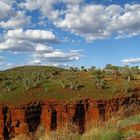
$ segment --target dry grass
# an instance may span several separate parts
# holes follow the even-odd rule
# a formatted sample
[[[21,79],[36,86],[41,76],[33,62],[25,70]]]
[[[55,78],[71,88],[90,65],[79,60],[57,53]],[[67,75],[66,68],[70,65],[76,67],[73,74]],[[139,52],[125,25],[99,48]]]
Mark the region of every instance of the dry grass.
[[[24,134],[21,134],[17,136],[16,137],[11,139],[12,140],[30,140],[32,139],[28,136]]]
[[[113,117],[112,118],[105,122],[94,122],[94,124],[90,123],[86,129],[85,133],[82,135],[78,134],[77,129],[77,127],[72,125],[73,124],[65,124],[62,128],[55,131],[51,132],[46,131],[42,125],[39,126],[35,134],[29,137],[30,136],[21,135],[17,136],[11,140],[122,140],[126,138],[139,137],[140,137],[140,132],[133,130],[129,129],[131,130],[124,131],[123,127],[125,122],[126,123],[129,120],[129,118],[124,119],[123,120],[119,117],[115,117],[117,116]],[[140,123],[139,119],[140,117],[140,115],[136,115],[135,117],[134,115],[135,122]],[[130,124],[125,124],[125,126],[129,126]],[[123,121],[123,125],[121,127],[121,125]],[[130,116],[130,120],[132,120],[132,117],[131,118]]]

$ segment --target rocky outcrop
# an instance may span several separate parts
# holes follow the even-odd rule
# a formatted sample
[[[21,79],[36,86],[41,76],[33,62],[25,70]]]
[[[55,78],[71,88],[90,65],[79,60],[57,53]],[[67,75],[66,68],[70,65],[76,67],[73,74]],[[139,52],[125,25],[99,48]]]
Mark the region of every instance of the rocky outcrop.
[[[87,124],[92,121],[96,121],[101,120],[103,121],[107,119],[117,112],[122,108],[129,108],[129,107],[134,105],[134,107],[140,107],[140,98],[139,94],[134,94],[130,97],[120,97],[107,100],[103,100],[85,99],[68,103],[60,100],[56,100],[38,101],[32,102],[25,105],[17,106],[9,106],[1,105],[0,108],[0,139],[8,140],[16,135],[23,133],[34,133],[39,125],[41,124],[45,127],[47,131],[52,131],[58,129],[64,125],[64,123],[71,122],[77,126],[78,127],[78,131],[82,134],[85,130]],[[128,113],[126,110],[126,115],[133,113],[133,109],[131,112],[129,109]]]

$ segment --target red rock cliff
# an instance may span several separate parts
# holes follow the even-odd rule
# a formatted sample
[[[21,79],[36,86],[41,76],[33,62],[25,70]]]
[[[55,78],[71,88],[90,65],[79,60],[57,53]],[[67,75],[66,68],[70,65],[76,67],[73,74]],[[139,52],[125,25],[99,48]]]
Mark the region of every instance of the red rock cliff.
[[[83,133],[85,129],[86,124],[90,121],[105,120],[110,117],[113,113],[115,113],[121,108],[128,107],[132,105],[139,107],[140,105],[140,98],[139,94],[135,94],[130,97],[121,97],[115,98],[108,100],[101,100],[85,99],[71,103],[67,103],[63,101],[50,100],[46,101],[40,101],[32,102],[28,104],[15,107],[2,105],[0,107],[0,139],[4,139],[7,140],[13,137],[18,134],[25,133],[30,133],[30,132],[34,133],[36,130],[39,124],[43,124],[43,125],[46,129],[47,130],[55,130],[59,128],[66,122],[71,122],[78,126],[79,130],[79,133]],[[130,110],[129,113],[131,113]]]

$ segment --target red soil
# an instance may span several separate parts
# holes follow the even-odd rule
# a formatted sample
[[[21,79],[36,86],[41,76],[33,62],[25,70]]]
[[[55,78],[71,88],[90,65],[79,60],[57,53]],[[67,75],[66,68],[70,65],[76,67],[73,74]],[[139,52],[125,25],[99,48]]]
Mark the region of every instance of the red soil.
[[[45,127],[47,131],[54,130],[60,128],[64,123],[71,122],[78,126],[79,132],[79,133],[83,133],[86,128],[87,124],[92,121],[97,121],[101,120],[103,121],[107,119],[119,111],[120,108],[131,107],[129,106],[134,106],[134,109],[139,108],[140,99],[138,94],[136,94],[129,97],[123,97],[115,98],[107,100],[103,100],[85,99],[68,103],[63,100],[57,100],[51,99],[53,100],[40,101],[36,101],[17,106],[17,107],[13,106],[9,106],[3,105],[0,106],[0,139],[9,139],[14,136],[18,134],[24,133],[28,134],[29,133],[34,133],[36,130],[39,124],[41,124]],[[134,114],[133,113],[133,111],[128,113],[128,112],[123,111],[124,115],[126,112],[126,116]],[[32,90],[29,93],[34,94]],[[139,129],[139,126],[134,126],[138,129]]]

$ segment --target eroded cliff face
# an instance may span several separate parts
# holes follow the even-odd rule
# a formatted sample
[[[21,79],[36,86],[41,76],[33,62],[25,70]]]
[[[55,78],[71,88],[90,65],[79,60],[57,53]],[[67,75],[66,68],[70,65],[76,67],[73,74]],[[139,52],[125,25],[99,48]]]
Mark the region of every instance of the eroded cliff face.
[[[140,106],[140,98],[139,94],[134,94],[130,97],[121,97],[115,98],[108,100],[101,100],[85,99],[78,101],[67,103],[63,101],[47,100],[49,101],[40,101],[32,102],[28,104],[16,107],[0,105],[0,139],[8,140],[16,135],[23,133],[34,133],[39,125],[42,124],[46,129],[46,131],[52,131],[58,129],[64,125],[64,123],[71,122],[77,126],[78,127],[78,131],[82,134],[85,130],[87,124],[92,121],[96,121],[101,120],[103,121],[107,119],[120,110],[132,106],[139,108]],[[133,109],[125,112],[127,116],[133,114]]]

